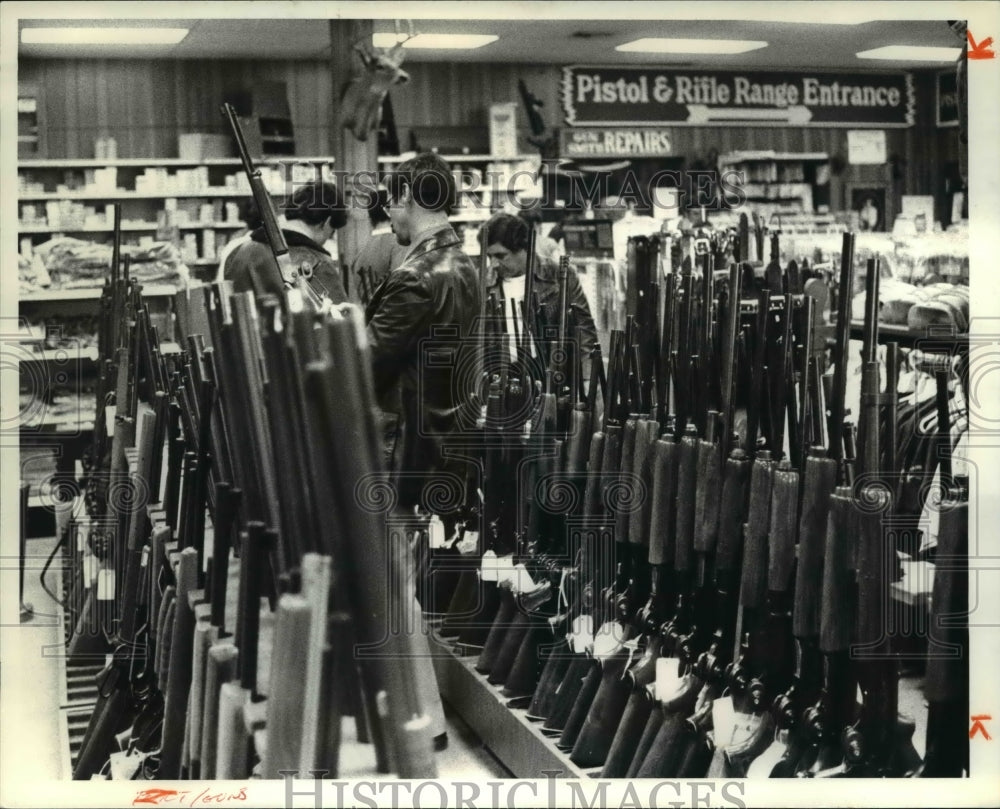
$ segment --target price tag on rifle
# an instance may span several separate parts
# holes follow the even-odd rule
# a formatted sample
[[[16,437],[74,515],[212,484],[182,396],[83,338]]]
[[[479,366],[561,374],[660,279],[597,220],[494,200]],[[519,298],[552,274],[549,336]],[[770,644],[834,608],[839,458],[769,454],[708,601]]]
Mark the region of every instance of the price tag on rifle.
[[[712,713],[716,747],[725,747],[731,743],[737,726],[735,709],[731,695],[727,695],[713,700]]]
[[[106,429],[107,435],[110,436],[114,434],[115,419],[116,413],[116,405],[106,405],[104,412],[105,413]]]
[[[571,629],[567,636],[568,641],[573,651],[580,654],[584,653],[586,649],[593,641],[593,618],[589,615],[582,615],[576,617],[571,625]]]
[[[529,592],[534,589],[535,584],[530,574],[523,564],[518,564],[512,569],[511,586],[512,592],[516,594]]]
[[[497,561],[498,579],[499,585],[512,588],[517,576],[513,562],[513,555],[499,557]]]
[[[483,555],[479,571],[481,581],[485,582],[489,581],[494,582],[498,581],[497,556],[493,550],[487,550]]]
[[[592,654],[594,658],[602,664],[616,654],[623,647],[625,640],[625,629],[616,621],[606,621],[600,628],[594,637]]]
[[[110,569],[103,569],[98,572],[97,577],[97,591],[96,595],[98,600],[113,600],[115,597],[115,571]]]
[[[447,546],[444,526],[438,515],[432,515],[428,523],[429,545],[430,549],[439,549]]]
[[[479,533],[476,531],[466,531],[456,545],[456,547],[461,555],[472,555],[477,552],[479,545]]]
[[[675,691],[681,679],[679,672],[680,662],[678,658],[659,658],[656,662],[654,695],[658,700],[662,701]]]

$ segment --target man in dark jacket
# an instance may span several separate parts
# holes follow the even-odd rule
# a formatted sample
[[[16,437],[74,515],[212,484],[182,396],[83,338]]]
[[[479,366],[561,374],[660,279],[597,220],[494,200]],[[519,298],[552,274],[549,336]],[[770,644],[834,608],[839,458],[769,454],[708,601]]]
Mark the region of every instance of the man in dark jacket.
[[[455,180],[447,163],[434,154],[424,153],[404,162],[385,180],[389,192],[388,213],[398,243],[409,248],[401,264],[389,273],[373,295],[366,312],[376,394],[380,402],[387,402],[398,389],[401,437],[395,449],[394,476],[400,506],[425,505],[424,489],[436,477],[466,480],[466,465],[447,458],[443,446],[469,423],[468,383],[461,379],[463,340],[469,344],[479,309],[479,282],[475,268],[448,220],[456,198]],[[464,500],[465,492],[454,492]]]
[[[485,238],[487,246],[486,253],[490,263],[489,291],[494,290],[506,303],[509,299],[522,300],[525,293],[524,277],[527,271],[529,225],[520,217],[505,213],[497,213],[488,220],[479,234],[480,241]],[[571,269],[567,276],[567,300],[576,325],[576,334],[582,353],[585,383],[589,378],[589,354],[598,344],[596,326],[586,297],[576,273]],[[555,312],[559,302],[558,264],[551,260],[535,256],[533,289],[540,304],[548,306]],[[509,302],[505,308],[509,312]]]
[[[322,245],[347,223],[347,209],[342,195],[336,186],[327,182],[314,182],[298,187],[282,206],[285,222],[281,229],[287,243],[292,264],[308,282],[317,295],[326,295],[336,305],[347,299],[338,265]],[[248,241],[235,249],[229,256],[223,269],[225,279],[232,282],[234,292],[253,291],[257,297],[268,294],[284,295],[284,285],[262,226],[252,232]]]

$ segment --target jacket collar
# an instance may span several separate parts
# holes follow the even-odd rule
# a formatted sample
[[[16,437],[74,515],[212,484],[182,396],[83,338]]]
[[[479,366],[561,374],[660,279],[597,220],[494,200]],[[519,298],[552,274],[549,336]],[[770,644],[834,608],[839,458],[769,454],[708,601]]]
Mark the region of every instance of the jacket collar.
[[[306,247],[324,254],[330,257],[330,253],[322,246],[304,234],[298,231],[283,228],[281,231],[285,238],[286,243],[290,247],[297,246]],[[268,244],[266,234],[263,228],[258,228],[251,233],[251,239],[256,242]]]
[[[442,249],[460,244],[461,241],[450,224],[446,223],[436,229],[419,234],[420,241],[413,245],[404,260],[409,260],[423,255],[434,250]]]

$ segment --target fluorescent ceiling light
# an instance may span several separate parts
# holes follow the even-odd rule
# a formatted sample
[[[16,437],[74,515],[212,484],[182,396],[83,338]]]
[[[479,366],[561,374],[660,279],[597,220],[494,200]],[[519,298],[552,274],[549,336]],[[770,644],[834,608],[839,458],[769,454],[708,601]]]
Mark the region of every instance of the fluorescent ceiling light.
[[[140,27],[61,27],[57,28],[37,27],[26,27],[21,30],[21,43],[28,44],[86,45],[161,45],[176,44],[183,41],[190,29],[182,28]]]
[[[407,40],[406,34],[384,33],[374,33],[372,37],[373,46],[379,48],[390,48],[399,42],[405,40],[404,48],[435,49],[476,49],[496,41],[499,37],[495,35],[465,34],[419,34]]]
[[[856,53],[856,57],[862,59],[894,60],[903,61],[955,62],[961,54],[961,48],[951,47],[938,47],[895,45],[886,46]]]
[[[762,41],[715,39],[653,38],[643,38],[616,46],[615,51],[624,52],[667,53],[702,54],[740,54],[766,47],[769,43]]]

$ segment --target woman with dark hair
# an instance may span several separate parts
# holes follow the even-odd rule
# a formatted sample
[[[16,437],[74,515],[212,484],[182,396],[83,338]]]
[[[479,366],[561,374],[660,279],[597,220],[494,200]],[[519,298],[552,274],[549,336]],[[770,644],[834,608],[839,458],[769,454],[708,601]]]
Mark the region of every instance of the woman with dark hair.
[[[327,182],[315,182],[299,186],[281,205],[285,221],[281,228],[289,249],[290,260],[318,295],[326,295],[335,304],[344,302],[347,298],[337,263],[323,245],[347,222],[348,216],[343,196],[336,186]],[[253,290],[258,297],[267,294],[283,295],[284,285],[263,228],[258,226],[250,235],[250,239],[231,253],[224,268],[224,278],[232,282],[234,292]]]

